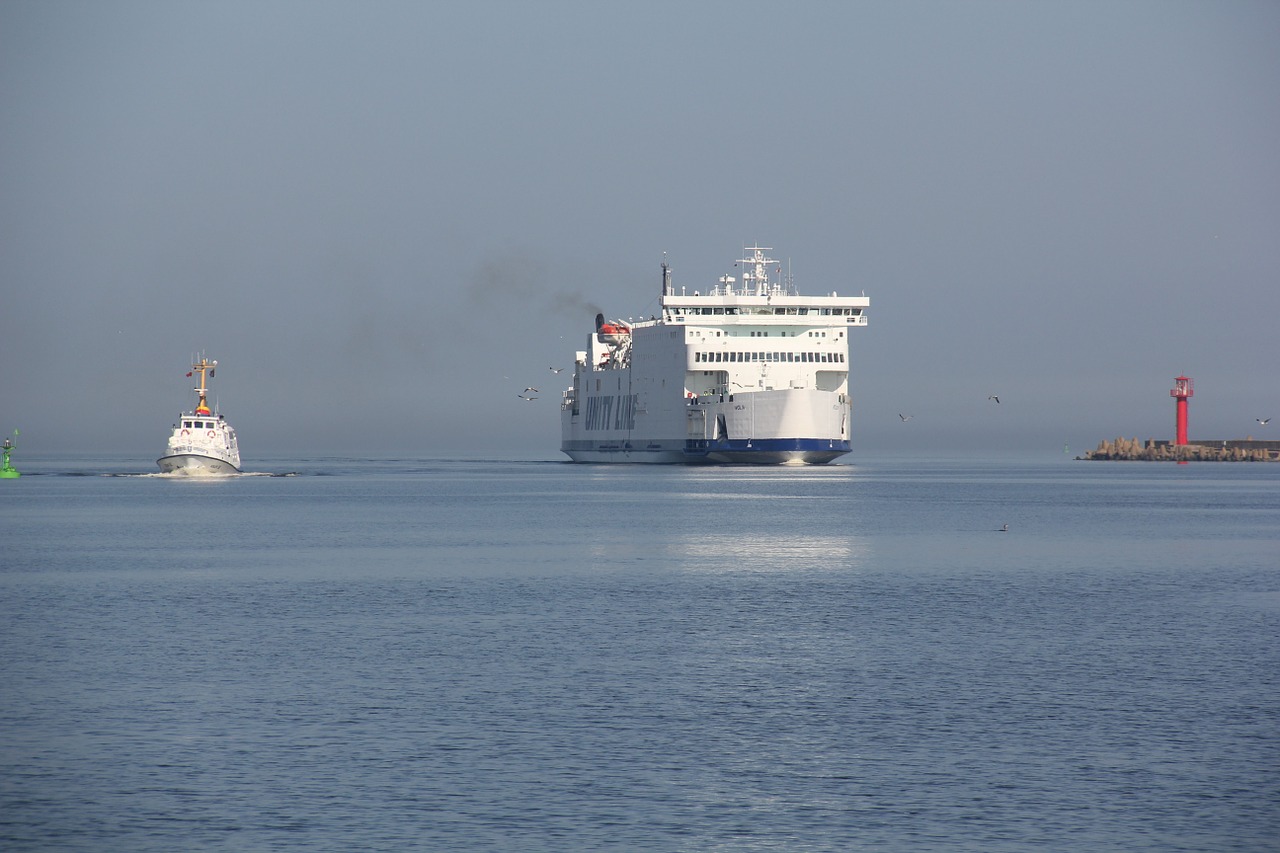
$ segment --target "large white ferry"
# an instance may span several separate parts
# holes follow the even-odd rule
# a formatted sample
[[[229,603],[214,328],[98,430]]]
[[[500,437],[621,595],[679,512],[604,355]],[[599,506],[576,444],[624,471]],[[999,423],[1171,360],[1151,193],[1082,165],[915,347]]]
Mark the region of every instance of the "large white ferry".
[[[193,389],[199,395],[194,411],[181,413],[169,439],[166,454],[157,460],[162,472],[202,475],[240,473],[240,456],[235,432],[220,413],[210,410],[207,401],[206,374],[210,378],[214,378],[217,362],[202,358],[193,365],[188,377],[199,374],[199,386]]]
[[[849,331],[867,324],[868,296],[800,296],[782,277],[776,261],[765,256],[772,249],[756,246],[745,249],[741,279],[724,275],[706,294],[674,292],[669,266],[663,262],[660,316],[632,323],[597,316],[595,332],[588,337],[587,349],[576,353],[573,383],[562,398],[562,451],[575,462],[821,464],[850,452],[851,405],[848,384]]]

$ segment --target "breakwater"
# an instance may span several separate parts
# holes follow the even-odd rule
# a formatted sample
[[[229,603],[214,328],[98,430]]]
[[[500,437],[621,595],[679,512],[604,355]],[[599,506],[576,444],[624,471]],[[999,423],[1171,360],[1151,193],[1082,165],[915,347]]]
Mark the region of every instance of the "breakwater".
[[[1112,441],[1103,440],[1095,450],[1086,452],[1082,458],[1086,460],[1162,461],[1222,461],[1227,462],[1280,461],[1280,441],[1263,441],[1248,439],[1189,442],[1183,445],[1177,445],[1165,440],[1148,439],[1145,444],[1136,439],[1117,438]]]

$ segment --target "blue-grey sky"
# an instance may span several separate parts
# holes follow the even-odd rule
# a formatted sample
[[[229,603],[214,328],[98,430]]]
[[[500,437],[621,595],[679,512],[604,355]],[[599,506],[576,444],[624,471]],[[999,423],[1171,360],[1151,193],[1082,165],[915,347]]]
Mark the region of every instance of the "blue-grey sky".
[[[773,247],[803,292],[868,293],[871,323],[852,339],[855,448],[1088,448],[1104,437],[1173,437],[1172,378],[1193,376],[1192,438],[1263,437],[1280,425],[1280,4],[1272,2],[644,2],[123,2],[0,3],[0,432],[21,428],[24,448],[116,453],[148,463],[162,448],[175,414],[193,403],[185,373],[195,352],[220,360],[214,396],[238,431],[247,466],[257,454],[558,450],[560,386],[547,367],[569,367],[598,309],[612,316],[646,316],[654,310],[664,251],[678,287],[706,288],[752,243]],[[531,405],[515,396],[528,384],[543,390]]]

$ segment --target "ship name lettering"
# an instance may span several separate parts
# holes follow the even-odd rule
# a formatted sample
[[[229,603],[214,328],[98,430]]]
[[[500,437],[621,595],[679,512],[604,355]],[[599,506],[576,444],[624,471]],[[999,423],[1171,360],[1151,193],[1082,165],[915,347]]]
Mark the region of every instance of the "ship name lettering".
[[[630,394],[628,395],[609,395],[588,398],[586,402],[583,429],[588,431],[609,430],[634,430],[638,395]]]

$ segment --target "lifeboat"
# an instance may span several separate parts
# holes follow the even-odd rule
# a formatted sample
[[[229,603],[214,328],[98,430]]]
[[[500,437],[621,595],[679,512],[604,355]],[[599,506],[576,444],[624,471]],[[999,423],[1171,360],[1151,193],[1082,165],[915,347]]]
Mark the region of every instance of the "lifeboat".
[[[605,322],[603,314],[597,314],[596,323],[597,339],[600,343],[615,346],[620,344],[629,339],[631,331],[630,327],[621,321]]]

